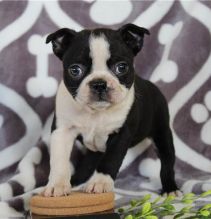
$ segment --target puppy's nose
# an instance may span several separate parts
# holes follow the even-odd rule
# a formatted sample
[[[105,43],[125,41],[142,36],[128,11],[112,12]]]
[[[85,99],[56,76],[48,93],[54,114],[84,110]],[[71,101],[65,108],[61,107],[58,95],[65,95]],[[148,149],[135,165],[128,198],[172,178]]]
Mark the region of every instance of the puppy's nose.
[[[100,93],[105,92],[107,88],[107,82],[101,79],[96,79],[98,80],[94,80],[90,82],[89,81],[89,85],[92,91]]]

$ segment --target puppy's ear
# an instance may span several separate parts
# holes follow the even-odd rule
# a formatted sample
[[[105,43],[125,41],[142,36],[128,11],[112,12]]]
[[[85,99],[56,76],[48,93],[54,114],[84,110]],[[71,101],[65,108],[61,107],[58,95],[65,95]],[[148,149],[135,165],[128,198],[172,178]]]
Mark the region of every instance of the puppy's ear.
[[[76,33],[75,31],[67,28],[63,28],[47,36],[46,40],[46,44],[47,43],[51,42],[52,44],[53,50],[56,56],[60,58],[58,59],[62,59],[62,58],[64,54],[71,42],[74,37],[75,37]]]
[[[127,24],[123,26],[117,31],[119,31],[124,41],[128,47],[132,50],[134,55],[136,55],[141,49],[143,45],[143,41],[144,37],[145,34],[149,35],[150,33],[147,29],[137,26],[133,24]]]

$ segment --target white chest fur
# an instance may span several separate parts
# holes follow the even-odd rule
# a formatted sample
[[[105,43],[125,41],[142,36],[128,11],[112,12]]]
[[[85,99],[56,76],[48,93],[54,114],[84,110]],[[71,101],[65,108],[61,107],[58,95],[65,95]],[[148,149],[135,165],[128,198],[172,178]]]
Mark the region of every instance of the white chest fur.
[[[106,110],[98,111],[93,111],[87,108],[82,106],[74,100],[70,93],[67,90],[62,80],[59,87],[56,98],[56,122],[57,128],[70,128],[75,129],[77,133],[82,135],[84,143],[86,147],[93,151],[99,151],[104,152],[106,148],[106,142],[108,138],[108,135],[118,130],[123,124],[125,120],[133,102],[134,98],[134,88],[132,87],[124,101]]]

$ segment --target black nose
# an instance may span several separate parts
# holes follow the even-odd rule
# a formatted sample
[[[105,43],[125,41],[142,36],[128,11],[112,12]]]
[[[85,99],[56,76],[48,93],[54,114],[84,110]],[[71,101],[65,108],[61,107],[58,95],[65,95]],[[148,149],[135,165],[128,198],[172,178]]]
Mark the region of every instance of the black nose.
[[[92,91],[100,93],[105,92],[107,88],[107,82],[101,79],[96,79],[98,80],[94,80],[90,82],[89,81],[89,85]]]

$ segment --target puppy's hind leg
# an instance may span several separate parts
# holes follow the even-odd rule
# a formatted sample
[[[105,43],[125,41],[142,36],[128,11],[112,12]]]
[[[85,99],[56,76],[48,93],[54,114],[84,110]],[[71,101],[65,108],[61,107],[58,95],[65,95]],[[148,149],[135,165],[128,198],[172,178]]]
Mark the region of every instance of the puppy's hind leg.
[[[162,127],[161,129],[157,130],[153,137],[156,146],[158,150],[158,155],[161,161],[161,169],[160,174],[162,185],[162,194],[167,193],[167,194],[171,193],[175,193],[175,195],[179,195],[178,189],[175,180],[174,166],[175,162],[175,150],[174,148],[172,134],[170,129],[167,125],[167,127]]]

